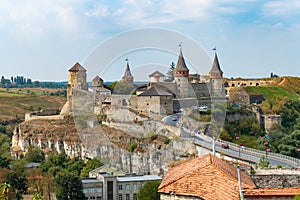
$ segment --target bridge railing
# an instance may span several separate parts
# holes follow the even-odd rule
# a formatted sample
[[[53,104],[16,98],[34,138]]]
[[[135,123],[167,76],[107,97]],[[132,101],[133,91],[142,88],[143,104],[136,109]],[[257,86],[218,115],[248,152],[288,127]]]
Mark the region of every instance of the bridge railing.
[[[259,158],[251,155],[250,154],[246,154],[244,153],[242,157],[240,156],[238,152],[229,151],[231,150],[229,149],[225,149],[218,146],[215,147],[216,152],[218,152],[230,157],[239,159],[252,163],[257,163],[259,160]],[[202,147],[210,150],[212,149],[212,145],[200,140],[194,140],[194,143],[201,146]]]
[[[251,148],[246,147],[242,149],[238,144],[233,143],[225,141],[223,142],[227,144],[231,147],[230,148],[243,152],[243,159],[254,162],[258,162],[259,161],[252,156],[250,155],[254,155],[257,157],[265,156],[282,162],[291,165],[291,166],[300,167],[300,161],[299,159],[284,155],[276,153],[271,152],[267,152]],[[229,156],[237,157],[237,154],[229,151],[226,151],[226,149],[221,149],[221,150],[217,148],[218,151],[224,153]],[[195,143],[197,143],[209,149],[213,149],[212,148],[211,144],[208,144],[204,142],[200,142],[196,140],[195,139]],[[198,135],[197,137],[203,138],[205,140],[212,141],[212,138],[206,135]],[[216,143],[221,143],[224,141],[216,141]],[[246,154],[250,154],[249,156]]]

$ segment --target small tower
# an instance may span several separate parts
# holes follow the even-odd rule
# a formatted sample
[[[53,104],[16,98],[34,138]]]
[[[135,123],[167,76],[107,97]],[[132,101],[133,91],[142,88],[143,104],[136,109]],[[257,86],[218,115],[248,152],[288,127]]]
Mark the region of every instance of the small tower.
[[[184,98],[189,97],[189,81],[188,83],[189,70],[186,65],[185,60],[183,56],[181,45],[179,45],[180,47],[180,52],[179,54],[177,63],[173,73],[174,73],[174,79],[177,87],[178,97],[180,98]]]
[[[92,81],[92,86],[99,87],[103,87],[103,79],[102,79],[97,75]]]
[[[68,113],[72,112],[72,104],[73,90],[76,89],[82,90],[86,90],[88,89],[88,85],[86,81],[86,70],[87,69],[83,68],[78,62],[70,68],[68,72],[68,76],[67,95],[67,101],[61,112],[62,115],[68,114]]]
[[[126,68],[124,74],[122,78],[122,82],[133,83],[134,78],[131,73],[129,65],[128,59],[125,60],[127,61]]]
[[[164,82],[165,75],[160,72],[157,70],[156,71],[149,75],[149,82],[151,83]]]
[[[86,69],[84,68],[77,62],[74,66],[69,69],[68,77],[69,81],[68,84],[70,84],[72,88],[80,89],[85,90],[87,90],[88,86],[86,80]]]
[[[211,69],[209,73],[210,80],[211,86],[211,94],[216,95],[222,95],[224,93],[223,78],[223,72],[220,67],[216,51],[215,54],[213,64]]]

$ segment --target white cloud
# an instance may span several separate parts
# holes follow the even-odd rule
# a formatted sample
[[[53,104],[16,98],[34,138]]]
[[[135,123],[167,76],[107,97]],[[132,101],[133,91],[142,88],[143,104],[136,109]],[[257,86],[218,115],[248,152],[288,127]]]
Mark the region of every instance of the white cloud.
[[[13,1],[7,1],[1,2],[0,11],[2,20],[4,21],[0,25],[10,31],[14,35],[19,37],[24,34],[26,39],[29,34],[33,38],[47,35],[47,33],[52,33],[56,31],[72,31],[76,30],[79,26],[80,18],[78,11],[80,7],[80,1],[73,1],[72,3],[68,3],[63,1],[55,1],[47,0],[37,1],[33,0],[17,1],[11,0]]]
[[[264,14],[268,16],[268,15],[285,17],[289,17],[295,15],[299,15],[300,13],[300,1],[298,0],[278,0],[276,1],[272,1],[265,4],[264,3],[263,10]]]

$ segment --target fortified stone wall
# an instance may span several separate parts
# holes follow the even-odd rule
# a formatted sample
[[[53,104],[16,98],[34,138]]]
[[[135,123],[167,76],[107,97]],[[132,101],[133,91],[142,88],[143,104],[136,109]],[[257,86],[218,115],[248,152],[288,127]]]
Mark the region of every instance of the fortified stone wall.
[[[111,103],[112,107],[117,106],[115,107],[126,106],[137,107],[137,96],[135,95],[117,95],[113,94],[111,97]]]
[[[225,87],[233,87],[250,86],[267,86],[272,85],[270,84],[274,81],[270,80],[266,80],[260,79],[255,80],[253,79],[236,79],[230,80],[228,79],[227,81],[226,79],[224,83]]]
[[[264,119],[265,129],[267,133],[269,132],[273,125],[279,124],[280,126],[281,122],[281,116],[279,115],[264,115],[263,117]]]
[[[250,100],[249,95],[245,90],[230,90],[229,94],[229,98],[233,103],[243,105],[248,105],[250,104]]]
[[[296,187],[300,187],[300,178],[299,174],[293,175],[277,174],[273,174],[275,175],[251,175],[251,177],[255,184],[260,188],[279,188]]]

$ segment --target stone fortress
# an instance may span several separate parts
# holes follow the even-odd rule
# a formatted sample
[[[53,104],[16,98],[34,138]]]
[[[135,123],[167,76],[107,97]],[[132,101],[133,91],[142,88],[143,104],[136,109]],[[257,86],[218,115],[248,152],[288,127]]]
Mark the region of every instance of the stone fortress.
[[[214,98],[225,98],[224,94],[223,73],[220,67],[217,55],[215,52],[214,60],[208,76],[203,76],[204,78],[197,74],[190,74],[183,55],[181,47],[180,50],[176,66],[173,73],[174,75],[174,80],[170,82],[165,81],[163,73],[156,71],[149,75],[149,81],[147,85],[134,85],[134,78],[131,72],[128,60],[127,61],[125,71],[120,82],[131,84],[136,88],[135,95],[122,95],[114,94],[114,91],[110,91],[103,83],[103,80],[98,76],[95,77],[92,82],[92,86],[87,86],[86,75],[86,70],[77,62],[69,71],[69,82],[67,88],[67,102],[62,110],[62,115],[72,113],[72,102],[74,90],[83,90],[91,92],[95,94],[95,105],[101,106],[110,104],[113,107],[129,107],[133,109],[137,112],[148,116],[161,115],[169,115],[179,109],[193,106],[204,105],[211,106],[211,99]],[[95,108],[98,112],[96,110],[96,114],[99,114],[99,109]]]
[[[103,80],[97,75],[92,81],[92,85],[87,84],[86,70],[78,62],[68,70],[67,101],[59,115],[55,110],[51,112],[40,112],[28,114],[25,121],[16,127],[12,140],[12,154],[16,157],[21,157],[27,152],[30,145],[39,147],[45,152],[64,152],[71,157],[92,158],[101,155],[102,159],[109,158],[109,163],[116,167],[129,172],[164,174],[170,162],[177,160],[183,156],[202,154],[206,152],[190,143],[182,140],[182,128],[166,124],[160,120],[165,116],[172,114],[182,108],[187,108],[192,106],[205,105],[210,108],[214,102],[226,101],[223,75],[216,52],[209,75],[190,74],[181,48],[174,71],[174,82],[166,82],[164,73],[156,71],[149,75],[149,82],[144,85],[135,85],[133,76],[131,72],[128,59],[123,77],[119,83],[130,84],[134,86],[135,90],[134,94],[117,94],[105,85]],[[172,142],[168,145],[160,144],[151,144],[140,142],[140,138],[145,138],[149,133],[160,134],[167,138],[172,138]],[[111,129],[108,136],[101,133],[95,117],[91,119],[85,119],[87,110],[95,116],[100,116],[105,129]],[[70,117],[79,113],[85,120],[82,124],[88,128],[79,134],[75,123]],[[133,140],[137,142],[138,146],[144,148],[143,152],[137,151],[129,152],[127,147],[118,145],[123,142],[129,145]],[[89,97],[87,101],[79,101],[80,110],[74,102],[78,102],[78,92],[85,97]],[[194,128],[200,128],[203,133],[209,123],[198,124]],[[112,134],[122,131],[119,135]]]

